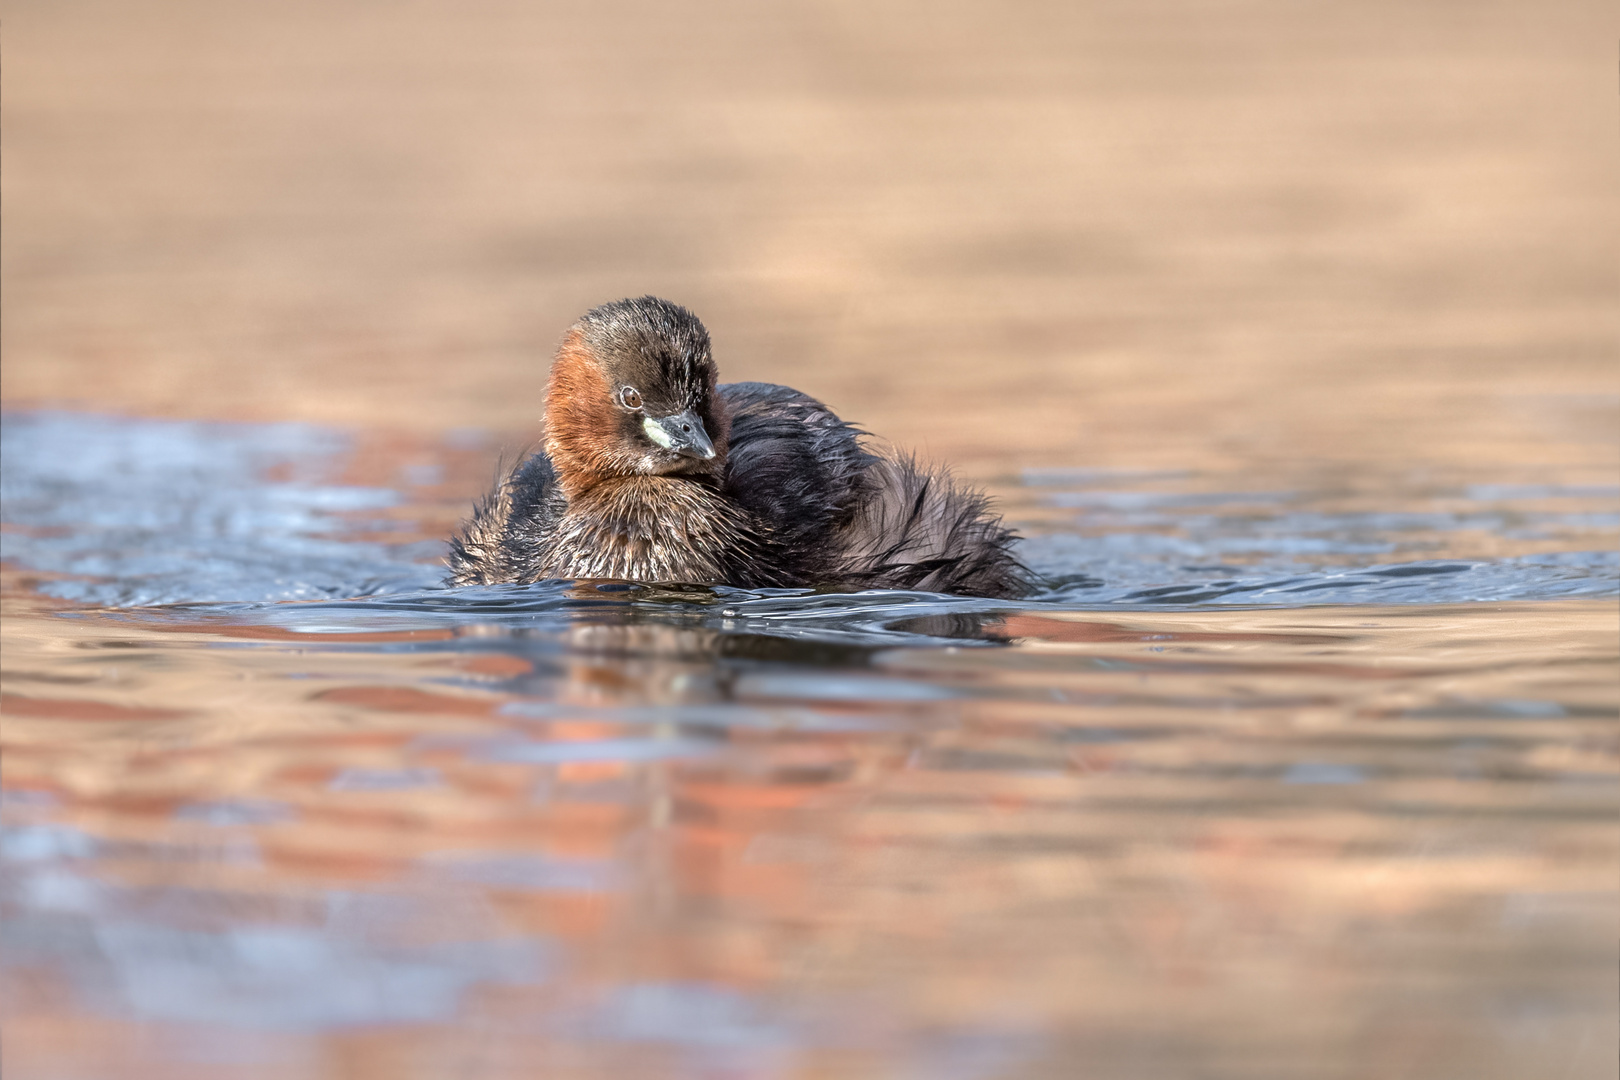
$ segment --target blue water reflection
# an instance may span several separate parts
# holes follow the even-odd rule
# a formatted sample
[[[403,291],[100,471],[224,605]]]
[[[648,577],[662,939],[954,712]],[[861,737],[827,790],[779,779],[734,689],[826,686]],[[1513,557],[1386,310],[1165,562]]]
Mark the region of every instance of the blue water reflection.
[[[399,508],[407,496],[392,488],[335,483],[353,446],[344,432],[300,424],[230,424],[46,413],[8,414],[2,430],[4,558],[59,578],[40,587],[65,599],[103,605],[300,600],[418,593],[397,603],[420,614],[433,605],[534,610],[535,592],[465,589],[442,599],[433,596],[441,547],[431,540],[381,541],[400,521],[367,517],[367,512]],[[1026,557],[1053,585],[1037,602],[1133,605],[1352,603],[1436,603],[1616,594],[1620,565],[1615,540],[1620,531],[1619,489],[1601,485],[1456,484],[1425,487],[1420,500],[1443,510],[1366,508],[1331,512],[1315,505],[1344,497],[1305,491],[1176,491],[1197,479],[1187,474],[1107,474],[1077,470],[1030,470],[1025,477],[1033,503],[1080,511],[1072,531],[1040,526],[1026,545]],[[712,593],[740,619],[824,621],[826,606],[863,611],[868,624],[886,606],[907,606],[905,597],[814,598],[802,593],[736,595]],[[1444,537],[1476,534],[1558,547],[1486,559],[1446,557]],[[1119,490],[1128,481],[1173,486],[1168,490]],[[418,469],[405,482],[418,485],[434,480]],[[1021,496],[1008,506],[1016,519]]]

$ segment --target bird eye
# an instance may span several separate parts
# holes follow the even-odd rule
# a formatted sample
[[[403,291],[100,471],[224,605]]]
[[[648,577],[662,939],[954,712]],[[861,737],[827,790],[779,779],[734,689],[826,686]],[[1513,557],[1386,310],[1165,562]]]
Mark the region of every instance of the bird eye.
[[[640,394],[634,387],[626,386],[621,389],[620,394],[620,400],[625,407],[631,409],[639,409],[642,405],[642,399]]]

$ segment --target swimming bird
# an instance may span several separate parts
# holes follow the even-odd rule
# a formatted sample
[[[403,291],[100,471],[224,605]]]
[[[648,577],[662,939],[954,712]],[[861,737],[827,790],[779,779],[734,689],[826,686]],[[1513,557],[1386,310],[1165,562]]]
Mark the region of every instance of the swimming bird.
[[[820,402],[790,387],[754,382],[719,385],[708,332],[692,312],[667,300],[646,296],[596,306],[567,331],[549,374],[544,446],[498,481],[450,543],[448,585],[524,583],[553,578],[764,587],[815,587],[835,590],[906,589],[992,597],[1026,596],[1036,578],[1012,553],[1016,535],[991,512],[985,495],[954,483],[947,470],[922,466],[912,456],[870,449],[864,434]]]

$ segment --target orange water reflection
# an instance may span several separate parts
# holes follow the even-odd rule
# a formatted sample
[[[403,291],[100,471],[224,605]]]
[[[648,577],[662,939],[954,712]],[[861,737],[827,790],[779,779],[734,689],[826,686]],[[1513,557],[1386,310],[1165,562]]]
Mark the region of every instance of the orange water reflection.
[[[1117,1076],[1217,1065],[1215,1075],[1369,1075],[1422,1062],[1442,1075],[1515,1076],[1566,1053],[1573,1075],[1597,1075],[1611,973],[1616,755],[1611,605],[1521,605],[1506,626],[1487,608],[1012,615],[999,622],[1007,647],[886,650],[834,669],[726,656],[723,634],[644,621],[620,626],[593,611],[547,641],[471,628],[452,638],[260,633],[262,626],[152,626],[127,618],[7,619],[6,675],[31,705],[6,714],[3,774],[16,861],[11,909],[37,958],[11,965],[7,1068],[127,1075],[541,1075],[890,1076],[972,1065],[971,1075],[1058,1075],[1082,1061]]]

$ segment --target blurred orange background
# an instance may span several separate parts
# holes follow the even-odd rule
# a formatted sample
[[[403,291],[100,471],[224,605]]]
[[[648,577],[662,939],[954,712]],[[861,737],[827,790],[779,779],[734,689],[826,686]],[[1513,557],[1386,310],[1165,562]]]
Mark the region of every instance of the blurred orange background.
[[[481,426],[513,441],[533,437],[550,348],[573,317],[603,300],[651,291],[689,305],[709,323],[724,377],[794,383],[876,431],[988,478],[1020,465],[1188,465],[1303,460],[1382,468],[1450,462],[1612,470],[1616,431],[1613,14],[1608,5],[1225,3],[952,4],[338,3],[18,2],[7,7],[4,104],[3,402],[167,415],[314,420],[427,433]]]

